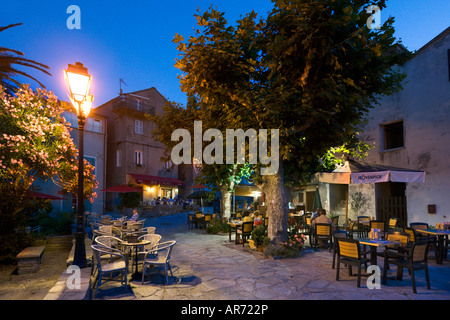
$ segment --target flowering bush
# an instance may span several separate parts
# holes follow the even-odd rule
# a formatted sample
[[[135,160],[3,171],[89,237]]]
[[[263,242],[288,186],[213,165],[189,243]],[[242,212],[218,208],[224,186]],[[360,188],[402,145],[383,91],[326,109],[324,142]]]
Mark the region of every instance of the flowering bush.
[[[69,128],[62,114],[66,109],[65,105],[58,102],[57,97],[50,92],[40,89],[35,92],[27,86],[21,87],[14,96],[7,93],[4,88],[0,85],[0,242],[7,241],[21,223],[16,216],[25,207],[26,199],[26,193],[37,180],[45,181],[50,179],[65,192],[77,193],[78,183],[78,151],[70,135]],[[93,201],[96,195],[94,190],[98,185],[93,174],[94,167],[84,160],[85,179],[84,188],[85,197]]]

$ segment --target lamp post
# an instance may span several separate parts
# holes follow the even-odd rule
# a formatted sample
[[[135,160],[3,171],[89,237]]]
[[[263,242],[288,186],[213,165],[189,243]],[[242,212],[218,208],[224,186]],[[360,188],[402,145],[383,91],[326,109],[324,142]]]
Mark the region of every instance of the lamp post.
[[[79,135],[79,149],[78,170],[77,219],[77,228],[75,236],[75,251],[73,264],[81,268],[86,267],[87,265],[85,245],[84,216],[84,147],[84,127],[86,119],[89,114],[93,98],[89,93],[92,77],[88,74],[88,70],[79,62],[77,62],[73,65],[69,64],[67,70],[64,70],[64,75],[67,86],[69,90],[69,97],[71,102],[77,111]]]

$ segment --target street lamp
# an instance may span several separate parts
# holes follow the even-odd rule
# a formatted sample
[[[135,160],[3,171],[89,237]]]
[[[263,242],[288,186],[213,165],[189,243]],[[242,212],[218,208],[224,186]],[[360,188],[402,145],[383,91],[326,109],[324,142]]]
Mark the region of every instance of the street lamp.
[[[88,70],[79,62],[77,62],[73,65],[69,64],[67,70],[64,70],[64,75],[67,86],[69,90],[69,97],[71,102],[77,111],[79,135],[78,189],[77,202],[77,230],[75,236],[76,240],[74,258],[73,264],[81,268],[86,267],[87,265],[85,245],[84,216],[84,167],[83,163],[84,159],[84,150],[83,146],[84,127],[86,119],[89,114],[93,98],[89,93],[92,77],[88,74]]]

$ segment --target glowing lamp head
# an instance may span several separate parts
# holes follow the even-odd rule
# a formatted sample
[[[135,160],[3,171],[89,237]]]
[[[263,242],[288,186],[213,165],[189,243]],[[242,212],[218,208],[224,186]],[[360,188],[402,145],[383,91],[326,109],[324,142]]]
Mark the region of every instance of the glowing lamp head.
[[[92,79],[91,75],[88,74],[88,70],[84,67],[82,63],[77,62],[73,65],[69,64],[67,70],[64,70],[64,74],[65,78],[69,91],[69,97],[72,103],[77,110],[78,114],[86,117],[89,113],[91,105],[93,100],[93,96],[89,95],[89,91]]]

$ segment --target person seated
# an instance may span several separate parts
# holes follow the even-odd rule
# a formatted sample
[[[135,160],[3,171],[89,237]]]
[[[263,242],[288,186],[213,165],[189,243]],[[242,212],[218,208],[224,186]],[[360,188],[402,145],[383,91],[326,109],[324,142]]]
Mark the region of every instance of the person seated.
[[[333,231],[335,228],[335,226],[333,222],[330,218],[326,216],[326,210],[324,209],[318,209],[318,211],[319,215],[313,219],[311,219],[311,226],[313,226],[317,223],[321,223],[330,224]]]
[[[255,227],[262,224],[262,218],[259,212],[260,211],[255,211],[254,214],[254,225]]]

